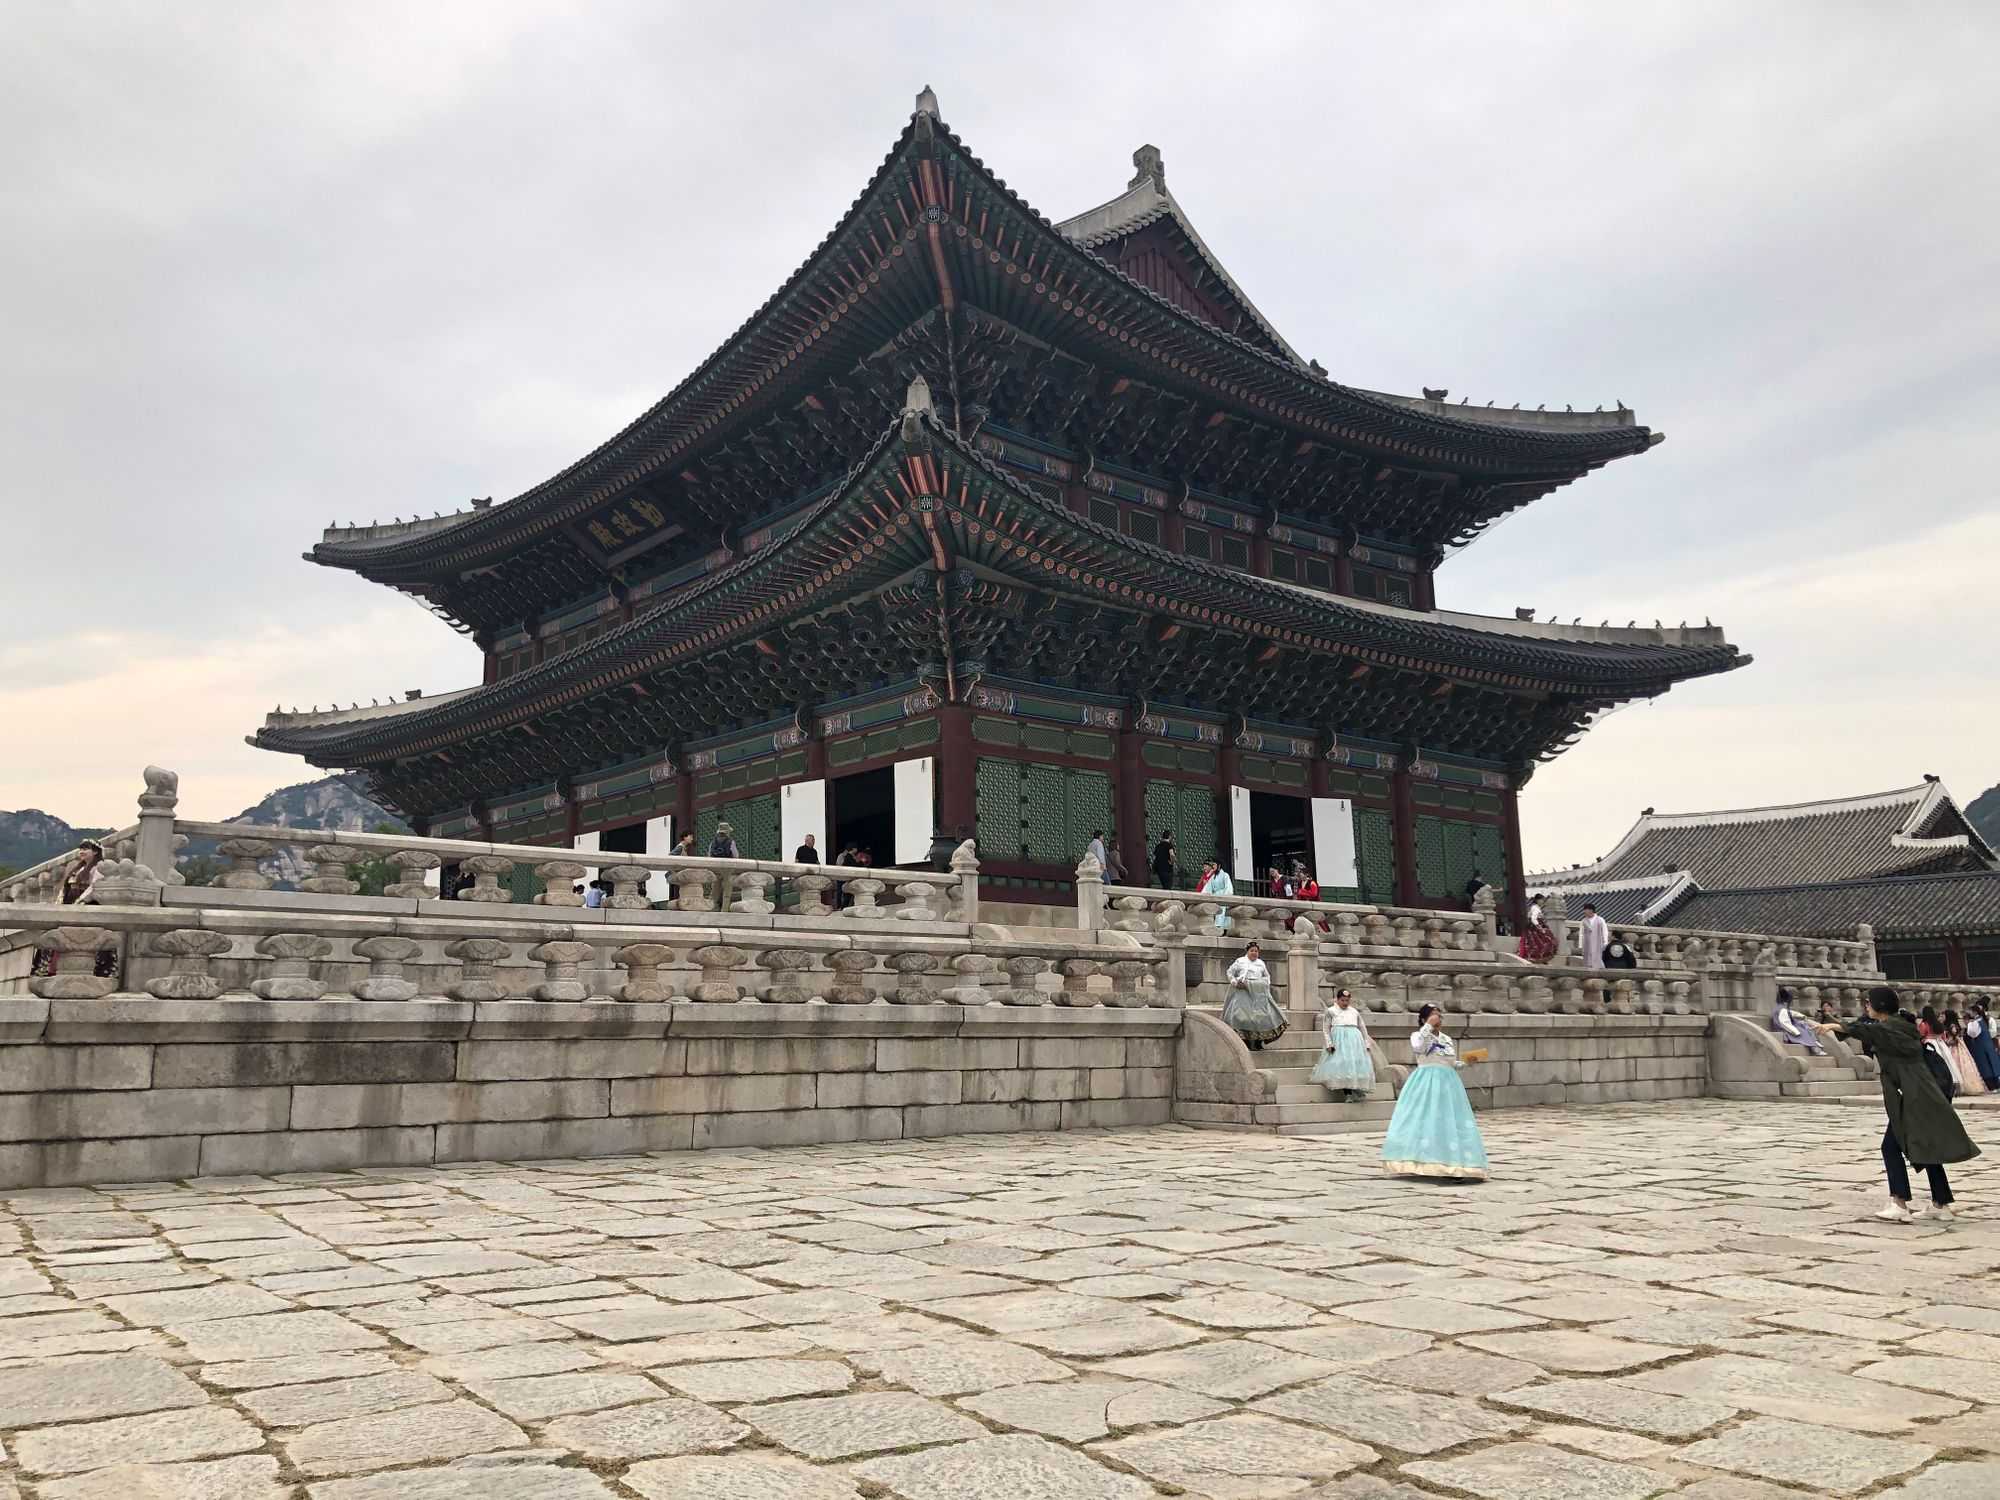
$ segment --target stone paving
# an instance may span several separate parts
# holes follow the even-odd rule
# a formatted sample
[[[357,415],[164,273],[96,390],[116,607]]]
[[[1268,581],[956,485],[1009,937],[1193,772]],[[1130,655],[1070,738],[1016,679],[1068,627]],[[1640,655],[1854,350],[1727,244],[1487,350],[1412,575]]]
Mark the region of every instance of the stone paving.
[[[0,1221],[0,1500],[958,1500],[1135,1500],[1139,1497],[1546,1500],[1768,1500],[1799,1494],[1973,1500],[2000,1495],[2000,1130],[1990,1115],[1973,1122],[1992,1155],[1955,1173],[1967,1204],[1958,1224],[1877,1224],[1880,1115],[1856,1107],[1701,1103],[1489,1114],[1483,1122],[1497,1177],[1478,1187],[1384,1181],[1372,1136],[1283,1139],[1158,1129],[229,1179],[18,1193]]]

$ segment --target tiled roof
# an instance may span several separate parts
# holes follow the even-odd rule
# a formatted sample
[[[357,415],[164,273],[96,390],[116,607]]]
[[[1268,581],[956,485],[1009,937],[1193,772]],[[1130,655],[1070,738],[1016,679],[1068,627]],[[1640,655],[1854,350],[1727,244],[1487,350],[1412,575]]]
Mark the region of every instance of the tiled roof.
[[[1681,928],[1822,936],[1852,936],[1859,922],[1870,923],[1878,939],[2000,934],[2000,870],[1976,870],[1937,875],[1917,875],[1849,882],[1698,892],[1658,925]]]
[[[1695,814],[1643,815],[1610,854],[1590,865],[1532,875],[1529,883],[1572,891],[1600,888],[1604,883],[1687,870],[1705,890],[1764,888],[1869,879],[1882,876],[1995,865],[1994,855],[1963,818],[1940,782],[1874,795],[1792,805]]]
[[[1685,894],[1692,884],[1684,875],[1663,875],[1654,878],[1626,880],[1582,890],[1563,890],[1570,919],[1580,918],[1586,901],[1594,904],[1607,922],[1615,926],[1629,926],[1658,921],[1657,914]],[[1541,890],[1530,880],[1530,892]]]

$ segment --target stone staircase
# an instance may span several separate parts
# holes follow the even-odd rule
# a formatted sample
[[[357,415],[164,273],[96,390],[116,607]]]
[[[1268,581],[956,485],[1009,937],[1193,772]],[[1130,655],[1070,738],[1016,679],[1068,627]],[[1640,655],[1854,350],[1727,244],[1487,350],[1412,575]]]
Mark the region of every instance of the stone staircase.
[[[1367,1100],[1355,1103],[1336,1102],[1324,1086],[1310,1081],[1310,1073],[1322,1055],[1318,1011],[1284,1010],[1290,1028],[1282,1037],[1251,1056],[1256,1070],[1266,1080],[1266,1095],[1275,1118],[1275,1133],[1288,1136],[1314,1136],[1384,1130],[1394,1105],[1394,1086],[1378,1062],[1375,1088]]]
[[[1802,1081],[1781,1084],[1784,1098],[1816,1100],[1840,1100],[1857,1099],[1867,1103],[1879,1100],[1880,1086],[1877,1080],[1860,1078],[1853,1069],[1843,1065],[1830,1055],[1808,1056],[1804,1059],[1808,1071]]]

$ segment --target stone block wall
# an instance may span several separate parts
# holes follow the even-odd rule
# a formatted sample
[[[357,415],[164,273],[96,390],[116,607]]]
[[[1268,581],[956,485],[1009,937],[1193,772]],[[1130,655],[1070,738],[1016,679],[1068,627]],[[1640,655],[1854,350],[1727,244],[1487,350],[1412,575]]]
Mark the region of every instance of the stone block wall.
[[[1169,1010],[907,1006],[654,1005],[188,1001],[116,996],[99,1001],[0,999],[0,1188],[497,1159],[561,1157],[1163,1123],[1170,1117],[1177,1012]]]

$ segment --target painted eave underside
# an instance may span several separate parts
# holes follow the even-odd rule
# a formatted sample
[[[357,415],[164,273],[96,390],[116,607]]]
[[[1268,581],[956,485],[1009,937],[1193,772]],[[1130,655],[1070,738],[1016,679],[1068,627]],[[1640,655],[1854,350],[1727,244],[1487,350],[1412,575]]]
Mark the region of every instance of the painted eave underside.
[[[926,210],[917,186],[926,166],[944,167],[961,213],[969,213],[974,188],[1013,220],[1011,257],[1040,265],[1004,278],[1013,295],[1042,313],[1069,306],[1085,333],[1153,380],[1256,420],[1294,429],[1304,438],[1423,468],[1477,474],[1535,489],[1565,483],[1614,459],[1647,450],[1658,436],[1621,415],[1487,413],[1487,419],[1467,420],[1439,403],[1364,391],[1304,370],[1281,342],[1273,349],[1214,327],[1133,280],[1047,220],[986,169],[944,125],[920,110],[840,222],[774,295],[672,392],[612,439],[555,476],[503,503],[421,520],[333,529],[306,557],[387,582],[413,583],[492,563],[618,496],[637,481],[707,452],[764,415],[802,398],[801,376],[851,363],[856,352],[841,341],[841,321],[859,309],[874,267],[888,264],[883,239],[918,250]],[[955,236],[966,228],[949,204],[928,210]]]
[[[890,548],[904,548],[903,573],[931,567],[929,523],[934,512],[1002,561],[983,565],[985,575],[1028,589],[1073,596],[1179,627],[1227,633],[1282,651],[1353,659],[1356,668],[1432,673],[1440,693],[1457,684],[1488,687],[1535,701],[1556,695],[1605,704],[1664,691],[1676,681],[1735,669],[1749,662],[1717,629],[1601,630],[1394,608],[1258,578],[1131,540],[1040,496],[928,416],[906,414],[789,535],[703,579],[589,643],[499,682],[462,691],[431,708],[399,703],[381,714],[349,709],[336,721],[316,715],[273,715],[251,743],[332,765],[361,766],[437,751],[470,736],[506,728],[779,630],[787,620],[825,609],[881,579]],[[835,544],[852,548],[843,562],[824,561]]]
[[[1996,866],[2000,861],[1966,820],[1941,783],[1928,782],[1887,792],[1798,804],[1686,814],[1643,814],[1609,854],[1591,864],[1530,875],[1530,883],[1567,892],[1573,907],[1578,896],[1620,881],[1660,877],[1668,870],[1688,872],[1706,891],[1812,885],[1928,871]]]

